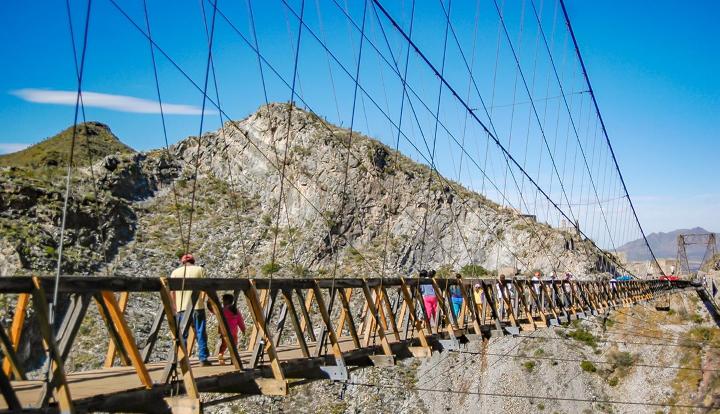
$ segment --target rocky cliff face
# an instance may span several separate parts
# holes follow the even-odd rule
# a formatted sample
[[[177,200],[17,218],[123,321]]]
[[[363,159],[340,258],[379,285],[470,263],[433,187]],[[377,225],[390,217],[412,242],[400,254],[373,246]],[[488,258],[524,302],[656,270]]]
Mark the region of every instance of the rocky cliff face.
[[[168,272],[177,251],[182,250],[190,217],[196,161],[198,169],[190,248],[213,274],[232,276],[262,276],[272,272],[282,276],[337,275],[387,276],[427,268],[457,271],[471,263],[489,270],[513,266],[521,269],[568,270],[584,275],[593,270],[597,259],[587,243],[576,241],[574,250],[566,250],[566,240],[574,236],[532,221],[436,174],[377,141],[354,133],[351,140],[349,131],[325,123],[315,115],[283,104],[270,104],[242,121],[226,123],[223,129],[181,141],[171,148],[170,163],[176,163],[182,171],[172,185],[159,188],[156,197],[135,205],[139,217],[138,232],[143,234],[121,251],[115,269],[120,273],[153,274]]]
[[[500,206],[367,137],[327,124],[315,115],[284,104],[270,104],[240,122],[229,122],[220,130],[181,141],[166,151],[105,153],[102,161],[76,170],[68,213],[64,273],[98,273],[109,262],[104,271],[132,275],[155,275],[167,273],[179,252],[183,251],[192,214],[191,249],[213,274],[230,276],[261,276],[273,273],[284,276],[319,274],[381,276],[432,268],[444,270],[513,268],[570,271],[582,275],[593,271],[597,258],[588,243],[575,240],[573,251],[566,248],[572,234],[551,228]],[[15,166],[5,168],[1,179],[0,224],[5,242],[14,246],[25,270],[53,270],[62,210],[63,172],[59,169],[43,171]],[[100,124],[91,124],[94,135],[106,137],[110,130],[95,131]],[[116,143],[105,147],[120,148]]]

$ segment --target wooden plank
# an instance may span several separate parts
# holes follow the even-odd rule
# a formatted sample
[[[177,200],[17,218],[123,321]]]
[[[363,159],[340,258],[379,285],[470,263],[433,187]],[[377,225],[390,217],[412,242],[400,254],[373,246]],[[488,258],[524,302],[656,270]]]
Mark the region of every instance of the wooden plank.
[[[108,368],[113,366],[114,361],[116,353],[116,349],[114,341],[109,341],[105,360],[104,367]],[[129,292],[121,292],[120,297],[118,301],[119,308],[121,313],[124,314],[128,303],[129,297]]]
[[[517,320],[515,316],[514,311],[508,291],[507,286],[508,281],[506,280],[502,286],[498,281],[497,285],[503,304],[507,310],[507,314],[509,318],[510,322],[513,327],[517,327],[518,325]]]
[[[369,347],[371,339],[376,333],[378,322],[373,316],[371,311],[371,307],[368,301],[366,299],[365,303],[365,307],[368,309],[365,313],[364,327],[363,329],[364,333],[363,344],[362,342],[363,347]],[[371,291],[371,297],[375,308],[379,307],[380,303],[380,299],[377,295],[375,291]]]
[[[185,346],[182,335],[176,321],[175,313],[175,302],[172,297],[168,288],[168,278],[160,278],[161,285],[160,292],[161,299],[168,324],[168,329],[173,337],[174,343],[174,347],[177,351],[177,363],[181,370],[185,391],[191,398],[199,398],[199,394],[189,361],[189,355]]]
[[[276,325],[275,333],[272,338],[274,346],[277,348],[280,344],[286,321],[288,314],[288,307],[285,302],[281,308],[280,313],[278,317],[278,321]]]
[[[310,354],[304,334],[301,328],[301,324],[297,314],[297,311],[294,304],[292,296],[292,291],[288,289],[285,289],[281,291],[286,304],[287,305],[290,318],[299,346],[304,358],[310,358]]]
[[[239,370],[243,369],[241,359],[237,350],[237,341],[235,337],[231,336],[230,329],[223,315],[222,305],[216,291],[214,290],[210,290],[205,292],[208,299],[208,303],[216,317],[220,334],[225,343],[230,356],[231,361],[235,369]]]
[[[55,397],[58,403],[58,407],[61,413],[74,413],[74,409],[69,387],[66,381],[66,376],[64,370],[64,363],[61,358],[52,330],[50,323],[46,297],[41,285],[39,278],[33,276],[34,289],[32,293],[33,308],[43,340],[44,345],[47,351],[51,369],[52,375],[55,381]]]
[[[18,295],[9,334],[13,349],[17,352],[19,345],[26,316],[27,307],[29,302],[30,296],[28,293],[22,293]],[[3,361],[2,370],[9,378],[12,371],[11,361],[7,359]]]
[[[148,389],[152,388],[153,383],[138,349],[133,335],[123,316],[116,298],[113,292],[104,290],[101,294],[110,314],[113,323],[117,329],[122,343],[127,352],[132,364],[135,369],[138,376],[143,385]]]
[[[0,371],[0,392],[3,396],[10,411],[18,413],[22,411],[22,406],[16,395],[15,391],[13,389],[9,379],[1,369]],[[12,347],[10,347],[12,353],[15,351],[12,351]],[[5,335],[4,331],[2,335]]]

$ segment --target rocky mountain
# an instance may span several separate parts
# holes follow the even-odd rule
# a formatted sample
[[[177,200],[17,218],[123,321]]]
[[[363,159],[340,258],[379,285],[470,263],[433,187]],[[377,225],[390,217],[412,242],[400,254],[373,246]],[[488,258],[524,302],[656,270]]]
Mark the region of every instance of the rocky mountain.
[[[242,120],[229,122],[219,130],[183,140],[168,149],[136,154],[120,143],[107,127],[97,123],[82,124],[83,142],[90,143],[96,163],[77,168],[70,202],[64,271],[68,273],[108,272],[120,275],[164,275],[174,266],[177,255],[187,249],[195,253],[212,274],[230,277],[243,276],[365,275],[376,276],[409,272],[432,267],[445,271],[490,271],[503,268],[570,270],[577,274],[592,273],[599,259],[588,243],[576,239],[573,250],[568,250],[566,241],[577,236],[531,220],[510,209],[504,208],[439,175],[373,139],[330,125],[314,114],[283,104],[271,104]],[[4,244],[15,247],[24,270],[52,270],[62,210],[62,174],[51,176],[28,167],[45,161],[48,143],[67,137],[67,132],[0,161],[13,160],[2,174],[3,195],[0,201],[0,233]]]
[[[677,236],[683,234],[706,234],[710,232],[700,227],[696,227],[691,229],[679,229],[669,232],[650,233],[647,237],[649,243],[657,258],[675,258],[677,255]],[[617,251],[626,252],[629,260],[634,261],[650,260],[650,255],[643,239],[638,239],[627,243],[620,247]],[[701,261],[705,253],[706,247],[698,245],[687,246],[688,259],[691,261]],[[720,250],[720,245],[717,249]]]

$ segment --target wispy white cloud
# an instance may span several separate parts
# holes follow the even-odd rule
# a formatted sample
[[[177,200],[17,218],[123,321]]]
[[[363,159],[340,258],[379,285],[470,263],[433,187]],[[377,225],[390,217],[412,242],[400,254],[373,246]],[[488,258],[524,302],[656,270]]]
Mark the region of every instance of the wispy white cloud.
[[[23,149],[27,148],[30,144],[24,143],[0,143],[0,154],[12,153],[15,152],[20,151]]]
[[[94,107],[123,112],[154,114],[160,114],[160,106],[158,102],[130,96],[83,91],[82,97],[85,107]],[[41,104],[76,105],[76,91],[65,91],[27,88],[11,91],[10,93],[26,101]],[[203,111],[199,107],[191,105],[162,103],[162,109],[166,115],[200,115]],[[204,114],[217,114],[214,110],[206,109]]]

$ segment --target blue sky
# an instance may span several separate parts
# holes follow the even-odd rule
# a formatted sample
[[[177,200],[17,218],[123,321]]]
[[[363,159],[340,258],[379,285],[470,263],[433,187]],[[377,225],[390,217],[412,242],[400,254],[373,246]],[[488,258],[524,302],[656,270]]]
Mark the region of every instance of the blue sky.
[[[567,7],[622,171],[645,228],[651,232],[699,226],[720,232],[717,156],[720,152],[720,50],[719,3],[695,2],[691,8],[679,2],[587,2],[567,0]],[[576,121],[600,199],[613,200],[618,193],[617,180],[606,168],[608,152],[600,146],[597,124],[555,1],[506,1],[502,7],[507,28],[543,122],[539,129],[517,74],[509,44],[499,33],[499,20],[492,1],[455,1],[451,5],[451,19],[467,61],[472,59],[479,96],[473,89],[460,53],[451,35],[446,50],[445,76],[488,126],[491,119],[500,140],[554,200],[568,199],[583,222],[583,206],[595,199],[577,154],[573,166],[571,150],[561,156],[562,142],[574,145],[569,125],[532,12],[532,4],[537,6]],[[49,2],[43,7],[28,7],[16,2],[1,2],[0,7],[0,50],[7,61],[0,68],[0,152],[12,151],[56,133],[72,123],[73,106],[32,102],[67,99],[57,93],[77,88],[64,2]],[[161,147],[164,143],[159,116],[155,113],[157,105],[148,43],[107,0],[93,1],[84,85],[88,101],[87,118],[107,123],[124,142],[139,150]],[[430,156],[421,139],[437,136],[436,167],[444,174],[480,191],[489,189],[475,165],[480,165],[499,189],[485,192],[500,203],[503,186],[512,194],[512,184],[497,147],[489,146],[480,126],[466,115],[464,107],[444,89],[437,135],[433,116],[439,88],[438,79],[414,53],[410,55],[408,76],[420,122],[414,125],[406,103],[400,151],[426,164]],[[394,147],[397,131],[383,113],[397,124],[403,85],[385,60],[396,59],[401,70],[407,48],[385,18],[377,19],[368,7],[366,33],[380,52],[365,43],[360,75],[365,94],[360,91],[354,127]],[[214,55],[223,109],[234,119],[241,119],[265,102],[256,55],[219,15],[216,22]],[[336,123],[350,126],[354,82],[306,30],[301,45],[297,92],[310,108]],[[193,79],[202,85],[207,55],[207,42],[198,1],[148,0],[153,38]],[[287,82],[292,78],[293,57],[300,1],[276,2],[253,2],[258,38],[263,55]],[[202,95],[157,51],[162,100],[171,105],[167,121],[170,143],[198,133]],[[349,72],[354,74],[360,37],[333,0],[306,1],[305,20]],[[417,2],[413,39],[436,67],[441,69],[445,20],[439,1]],[[628,208],[610,200],[603,209],[610,223],[609,237],[598,217],[585,230],[601,239],[604,246],[639,236],[637,231],[622,231]],[[244,36],[252,42],[246,2],[219,1],[219,7]],[[525,180],[518,175],[523,190],[507,196],[509,202],[557,226],[560,222],[558,215],[543,217]],[[288,101],[291,92],[266,64],[263,69],[270,101]],[[408,32],[410,2],[382,2]],[[86,1],[70,1],[76,36],[81,34]],[[131,17],[144,26],[141,0],[119,2]],[[541,133],[556,150],[557,173],[549,165]],[[216,109],[209,106],[204,130],[214,130],[220,125]],[[359,25],[363,14],[363,1],[351,1],[348,12]],[[460,161],[457,140],[464,142],[471,159]],[[490,118],[481,109],[480,96],[492,110]],[[559,174],[568,187],[563,195],[556,181]],[[584,217],[593,216],[593,210],[585,208]],[[391,48],[384,45],[383,29]]]

